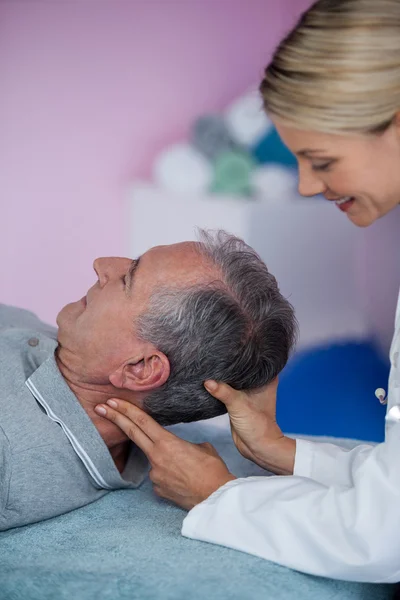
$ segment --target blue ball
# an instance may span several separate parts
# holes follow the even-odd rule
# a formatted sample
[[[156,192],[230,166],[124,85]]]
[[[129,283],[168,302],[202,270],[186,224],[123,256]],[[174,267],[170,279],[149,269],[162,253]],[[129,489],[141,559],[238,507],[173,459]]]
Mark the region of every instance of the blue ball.
[[[277,412],[278,425],[287,433],[341,437],[376,442],[383,442],[386,407],[381,405],[375,396],[375,388],[382,387],[387,390],[389,370],[389,362],[382,358],[372,342],[349,342],[327,345],[301,351],[293,356],[281,374],[278,391]]]
[[[295,157],[286,147],[282,142],[275,128],[272,128],[255,146],[251,151],[252,155],[260,164],[273,163],[290,167],[297,167],[297,161]]]

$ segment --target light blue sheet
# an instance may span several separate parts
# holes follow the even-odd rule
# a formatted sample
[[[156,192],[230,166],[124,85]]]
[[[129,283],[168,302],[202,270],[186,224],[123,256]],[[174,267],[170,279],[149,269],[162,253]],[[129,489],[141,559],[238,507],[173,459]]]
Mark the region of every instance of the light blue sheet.
[[[307,576],[237,551],[191,540],[181,537],[180,530],[185,511],[154,497],[148,480],[137,490],[112,492],[96,503],[49,521],[0,533],[0,600],[237,600],[357,600],[388,600],[392,594],[392,586],[348,583]],[[175,427],[182,436],[193,441],[212,441],[236,475],[260,474],[261,470],[241,457],[234,447],[228,432],[201,424]]]

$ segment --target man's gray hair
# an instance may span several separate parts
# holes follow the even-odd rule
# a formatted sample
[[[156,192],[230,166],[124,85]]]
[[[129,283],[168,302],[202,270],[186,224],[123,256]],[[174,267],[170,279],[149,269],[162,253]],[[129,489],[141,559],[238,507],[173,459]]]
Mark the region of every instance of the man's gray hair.
[[[138,333],[141,338],[151,342],[168,357],[171,369],[170,377],[163,386],[149,394],[144,403],[144,409],[163,425],[200,420],[217,416],[226,412],[224,404],[213,398],[202,385],[207,378],[225,382],[239,390],[256,390],[271,382],[282,370],[296,341],[297,323],[292,306],[280,293],[276,280],[256,252],[242,240],[223,231],[211,232],[200,230],[198,250],[216,271],[216,278],[210,283],[201,283],[183,289],[163,288],[153,294],[149,308],[138,320]]]

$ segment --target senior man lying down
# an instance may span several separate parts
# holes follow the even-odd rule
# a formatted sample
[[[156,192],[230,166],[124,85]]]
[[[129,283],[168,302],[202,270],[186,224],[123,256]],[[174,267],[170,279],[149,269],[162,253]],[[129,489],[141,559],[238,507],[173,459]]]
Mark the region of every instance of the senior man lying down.
[[[94,410],[97,404],[118,397],[142,408],[163,425],[199,420],[216,416],[226,411],[225,406],[208,394],[203,385],[206,378],[224,381],[239,389],[257,389],[273,380],[285,365],[295,337],[296,323],[292,307],[280,294],[276,281],[256,253],[241,240],[220,231],[214,234],[202,232],[199,241],[152,248],[137,260],[122,258],[99,258],[93,263],[98,280],[82,299],[63,307],[57,318],[58,330],[43,323],[30,312],[0,304],[0,530],[44,520],[90,503],[112,490],[138,487],[148,472],[148,462],[144,455],[115,424],[99,417]]]

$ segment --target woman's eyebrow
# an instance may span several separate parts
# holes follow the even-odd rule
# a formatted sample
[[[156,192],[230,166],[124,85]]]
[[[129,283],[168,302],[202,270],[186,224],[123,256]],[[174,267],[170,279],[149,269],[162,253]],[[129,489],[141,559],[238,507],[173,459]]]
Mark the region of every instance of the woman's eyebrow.
[[[126,285],[128,293],[129,295],[131,292],[131,288],[135,272],[138,266],[140,261],[140,257],[136,258],[137,259],[132,260],[127,276]]]
[[[307,157],[308,155],[312,155],[318,153],[326,153],[326,150],[322,149],[311,149],[305,148],[297,152],[294,153],[299,156],[303,156]]]

